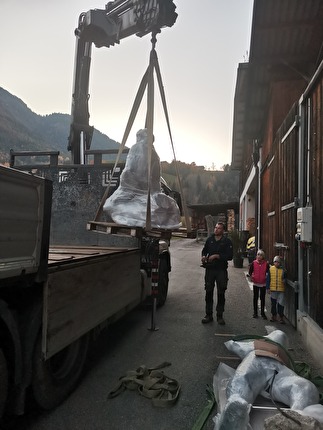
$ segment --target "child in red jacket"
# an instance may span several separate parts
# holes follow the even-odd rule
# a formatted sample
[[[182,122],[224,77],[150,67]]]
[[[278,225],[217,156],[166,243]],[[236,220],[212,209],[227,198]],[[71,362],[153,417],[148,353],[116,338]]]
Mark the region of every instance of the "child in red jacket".
[[[263,319],[267,320],[265,312],[266,283],[266,279],[269,268],[269,263],[265,259],[265,254],[263,250],[259,249],[257,252],[256,259],[250,264],[249,269],[249,274],[253,283],[253,303],[254,311],[253,318],[258,318],[258,300],[260,295],[260,303],[261,315]]]

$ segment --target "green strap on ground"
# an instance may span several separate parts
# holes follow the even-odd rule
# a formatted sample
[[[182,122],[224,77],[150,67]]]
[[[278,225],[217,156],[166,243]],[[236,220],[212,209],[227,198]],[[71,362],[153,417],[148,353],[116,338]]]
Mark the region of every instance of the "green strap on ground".
[[[192,430],[201,430],[203,427],[214,407],[216,403],[216,401],[215,396],[213,391],[207,384],[207,389],[206,389],[208,396],[207,404],[206,405],[195,423],[192,428]]]
[[[165,362],[153,368],[148,368],[143,365],[135,370],[127,371],[125,376],[120,377],[117,386],[108,394],[108,399],[111,399],[117,396],[127,389],[132,390],[136,390],[143,396],[152,400],[153,405],[159,407],[168,407],[174,405],[178,398],[180,390],[180,385],[176,380],[165,375],[160,369],[172,365],[168,362]]]

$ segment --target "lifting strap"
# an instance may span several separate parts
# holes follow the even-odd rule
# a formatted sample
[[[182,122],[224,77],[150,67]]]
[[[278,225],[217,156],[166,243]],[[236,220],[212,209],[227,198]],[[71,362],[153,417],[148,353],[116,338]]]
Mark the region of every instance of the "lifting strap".
[[[147,69],[142,79],[135,98],[126,127],[119,149],[115,162],[108,184],[97,211],[95,217],[94,221],[98,221],[102,214],[104,204],[108,196],[112,180],[121,155],[125,147],[126,142],[131,130],[134,121],[136,116],[147,84],[148,69]]]
[[[168,130],[174,158],[177,178],[181,196],[184,215],[187,231],[189,233],[191,233],[191,224],[189,218],[185,197],[183,191],[182,185],[179,172],[178,165],[176,158],[174,144],[170,124],[165,94],[162,79],[158,61],[157,55],[155,52],[156,60],[155,67],[157,79],[159,85],[159,89],[162,102],[166,121],[167,123]]]
[[[189,217],[186,204],[179,173],[171,130],[164,89],[156,51],[155,49],[157,32],[154,32],[151,39],[152,45],[148,67],[142,79],[137,92],[130,114],[123,137],[110,178],[108,185],[102,198],[98,209],[96,213],[94,221],[96,221],[101,217],[104,204],[107,198],[112,180],[121,155],[124,149],[143,97],[146,88],[147,86],[147,105],[146,122],[145,126],[148,133],[148,192],[147,201],[146,224],[146,230],[151,230],[151,205],[150,196],[151,192],[150,187],[151,167],[151,163],[153,140],[154,112],[154,69],[156,72],[158,84],[170,138],[175,164],[176,171],[182,202],[187,231],[189,234],[191,231],[191,226],[189,221]]]
[[[159,407],[168,407],[174,405],[178,398],[180,390],[180,385],[176,380],[165,375],[160,369],[172,365],[168,362],[165,362],[154,368],[148,368],[143,365],[134,371],[127,371],[125,376],[119,378],[119,382],[115,388],[108,394],[108,399],[111,399],[117,396],[127,389],[132,390],[138,390],[141,395],[152,400],[153,405]]]

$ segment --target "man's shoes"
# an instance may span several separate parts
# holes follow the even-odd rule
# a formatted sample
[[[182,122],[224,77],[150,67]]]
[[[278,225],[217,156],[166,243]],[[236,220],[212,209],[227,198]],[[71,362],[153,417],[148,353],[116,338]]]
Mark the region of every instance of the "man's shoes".
[[[267,316],[263,313],[262,314],[261,313],[262,319],[267,320]]]
[[[202,320],[201,322],[204,324],[206,324],[213,321],[213,316],[211,315],[205,315],[205,316]]]
[[[225,325],[225,322],[222,316],[217,316],[217,323],[220,325]]]
[[[258,318],[258,316],[255,312],[253,315],[253,318]]]

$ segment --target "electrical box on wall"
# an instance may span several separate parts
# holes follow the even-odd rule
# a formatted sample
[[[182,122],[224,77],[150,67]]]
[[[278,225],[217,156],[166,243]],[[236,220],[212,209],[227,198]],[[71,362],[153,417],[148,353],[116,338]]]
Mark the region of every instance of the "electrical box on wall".
[[[312,207],[302,207],[297,209],[297,216],[296,235],[296,239],[302,242],[312,242]]]

